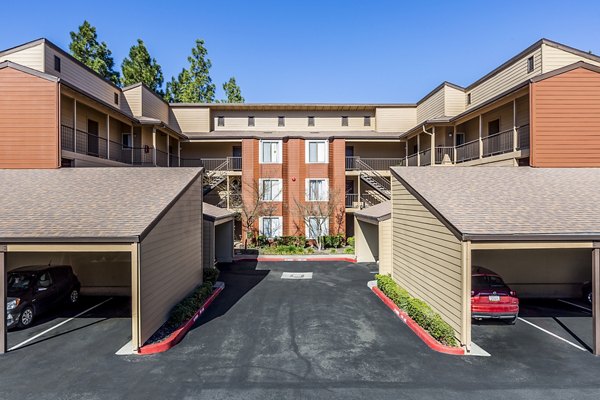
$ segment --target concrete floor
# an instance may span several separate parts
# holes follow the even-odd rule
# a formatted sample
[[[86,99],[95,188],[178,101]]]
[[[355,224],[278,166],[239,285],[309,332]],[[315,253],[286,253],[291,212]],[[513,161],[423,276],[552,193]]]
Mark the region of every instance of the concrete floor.
[[[519,321],[516,326],[475,326],[474,337],[493,357],[458,357],[431,352],[367,287],[366,282],[372,279],[373,266],[338,262],[270,263],[224,265],[221,277],[227,287],[178,346],[166,353],[149,356],[114,356],[123,343],[122,330],[117,333],[103,322],[0,356],[0,398],[38,399],[73,398],[146,399],[152,398],[269,399],[295,398],[362,399],[436,398],[445,399],[492,399],[521,398],[532,399],[597,398],[600,391],[600,359],[576,348]],[[281,279],[282,272],[313,272],[312,280]]]

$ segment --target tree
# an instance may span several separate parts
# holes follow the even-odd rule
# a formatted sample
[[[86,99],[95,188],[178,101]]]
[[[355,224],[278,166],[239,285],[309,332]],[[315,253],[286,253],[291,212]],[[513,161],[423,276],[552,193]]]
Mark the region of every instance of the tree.
[[[269,217],[275,215],[276,211],[278,210],[277,203],[273,201],[266,201],[264,190],[256,181],[251,183],[245,183],[250,187],[249,191],[245,193],[241,203],[240,211],[240,216],[245,234],[244,243],[244,248],[247,249],[248,241],[254,234],[256,230],[256,224],[259,220],[260,217]],[[275,198],[279,197],[281,193],[281,188],[279,188],[279,192],[270,194]]]
[[[157,93],[163,96],[162,86],[164,79],[161,67],[154,58],[151,57],[142,39],[137,39],[137,45],[133,45],[130,49],[128,57],[123,60],[122,67],[122,73],[121,82],[123,86],[127,86],[141,82]]]
[[[331,232],[335,230],[339,234],[343,221],[345,210],[338,191],[329,191],[327,199],[322,201],[302,201],[294,199],[301,223],[305,226],[296,226],[296,230],[300,231],[305,227],[307,231],[307,238],[314,240],[318,250],[322,250],[324,242],[323,238]],[[332,221],[335,226],[330,226]]]
[[[188,57],[189,67],[182,70],[179,74],[177,78],[173,77],[170,82],[167,82],[166,99],[171,102],[186,102],[193,103],[197,102],[206,103],[212,103],[215,99],[215,91],[216,87],[211,78],[209,72],[212,65],[211,61],[207,57],[207,50],[204,46],[204,40],[197,39],[195,47],[192,50],[192,55]]]
[[[105,79],[110,81],[117,85],[119,84],[119,73],[114,70],[114,61],[110,50],[105,42],[98,42],[96,28],[90,24],[86,19],[79,28],[77,32],[70,32],[71,40],[69,47],[72,55],[78,60],[96,72]]]
[[[241,93],[241,88],[237,85],[235,77],[231,77],[227,82],[222,85],[224,92],[225,90],[226,99],[222,101],[225,103],[244,103],[245,100]]]

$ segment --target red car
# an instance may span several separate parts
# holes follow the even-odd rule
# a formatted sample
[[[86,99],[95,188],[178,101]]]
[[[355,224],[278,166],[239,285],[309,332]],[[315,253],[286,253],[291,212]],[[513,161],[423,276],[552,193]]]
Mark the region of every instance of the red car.
[[[517,319],[519,311],[519,300],[515,291],[511,290],[504,282],[500,276],[492,271],[481,267],[472,267],[472,276],[471,307],[472,318],[477,319],[506,319],[509,323],[514,324]]]

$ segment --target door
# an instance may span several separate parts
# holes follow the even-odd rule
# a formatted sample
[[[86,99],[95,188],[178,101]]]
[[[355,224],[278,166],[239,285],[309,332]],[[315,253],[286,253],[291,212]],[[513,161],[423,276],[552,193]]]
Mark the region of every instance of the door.
[[[242,146],[233,146],[232,149],[232,157],[231,162],[230,169],[237,171],[242,169]]]
[[[88,120],[87,127],[87,133],[88,131],[87,140],[87,155],[99,156],[99,141],[98,137],[99,133],[98,121]]]
[[[355,169],[354,148],[353,146],[346,146],[345,148],[346,166],[346,170],[351,170]]]
[[[356,196],[354,196],[355,192],[354,187],[354,181],[352,180],[347,180],[346,183],[345,191],[346,195],[345,197],[346,199],[345,204],[346,208],[352,208]],[[357,197],[356,200],[358,200]]]

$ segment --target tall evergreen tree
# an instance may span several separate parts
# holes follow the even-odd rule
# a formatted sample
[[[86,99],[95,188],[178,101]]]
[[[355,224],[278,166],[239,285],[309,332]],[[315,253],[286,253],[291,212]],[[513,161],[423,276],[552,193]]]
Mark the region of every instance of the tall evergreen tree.
[[[86,19],[79,28],[77,32],[70,32],[71,40],[69,47],[72,55],[77,59],[106,79],[118,85],[119,83],[119,73],[114,70],[114,61],[110,50],[105,42],[98,42],[96,28],[90,24]]]
[[[223,102],[232,103],[244,103],[245,101],[244,97],[242,96],[240,87],[237,85],[235,77],[231,77],[226,83],[224,83],[222,87],[225,92],[226,98]]]
[[[123,60],[122,67],[122,73],[121,82],[123,86],[126,86],[141,82],[157,93],[163,96],[162,86],[164,79],[161,67],[154,58],[151,57],[144,43],[141,39],[137,39],[137,45],[133,45],[130,49],[128,57]]]
[[[195,46],[192,50],[192,55],[188,57],[189,67],[183,69],[176,80],[174,76],[169,83],[167,81],[166,99],[171,102],[193,102],[212,103],[215,99],[215,91],[216,87],[211,78],[209,73],[212,65],[210,59],[207,58],[207,52],[203,40],[197,39]]]

